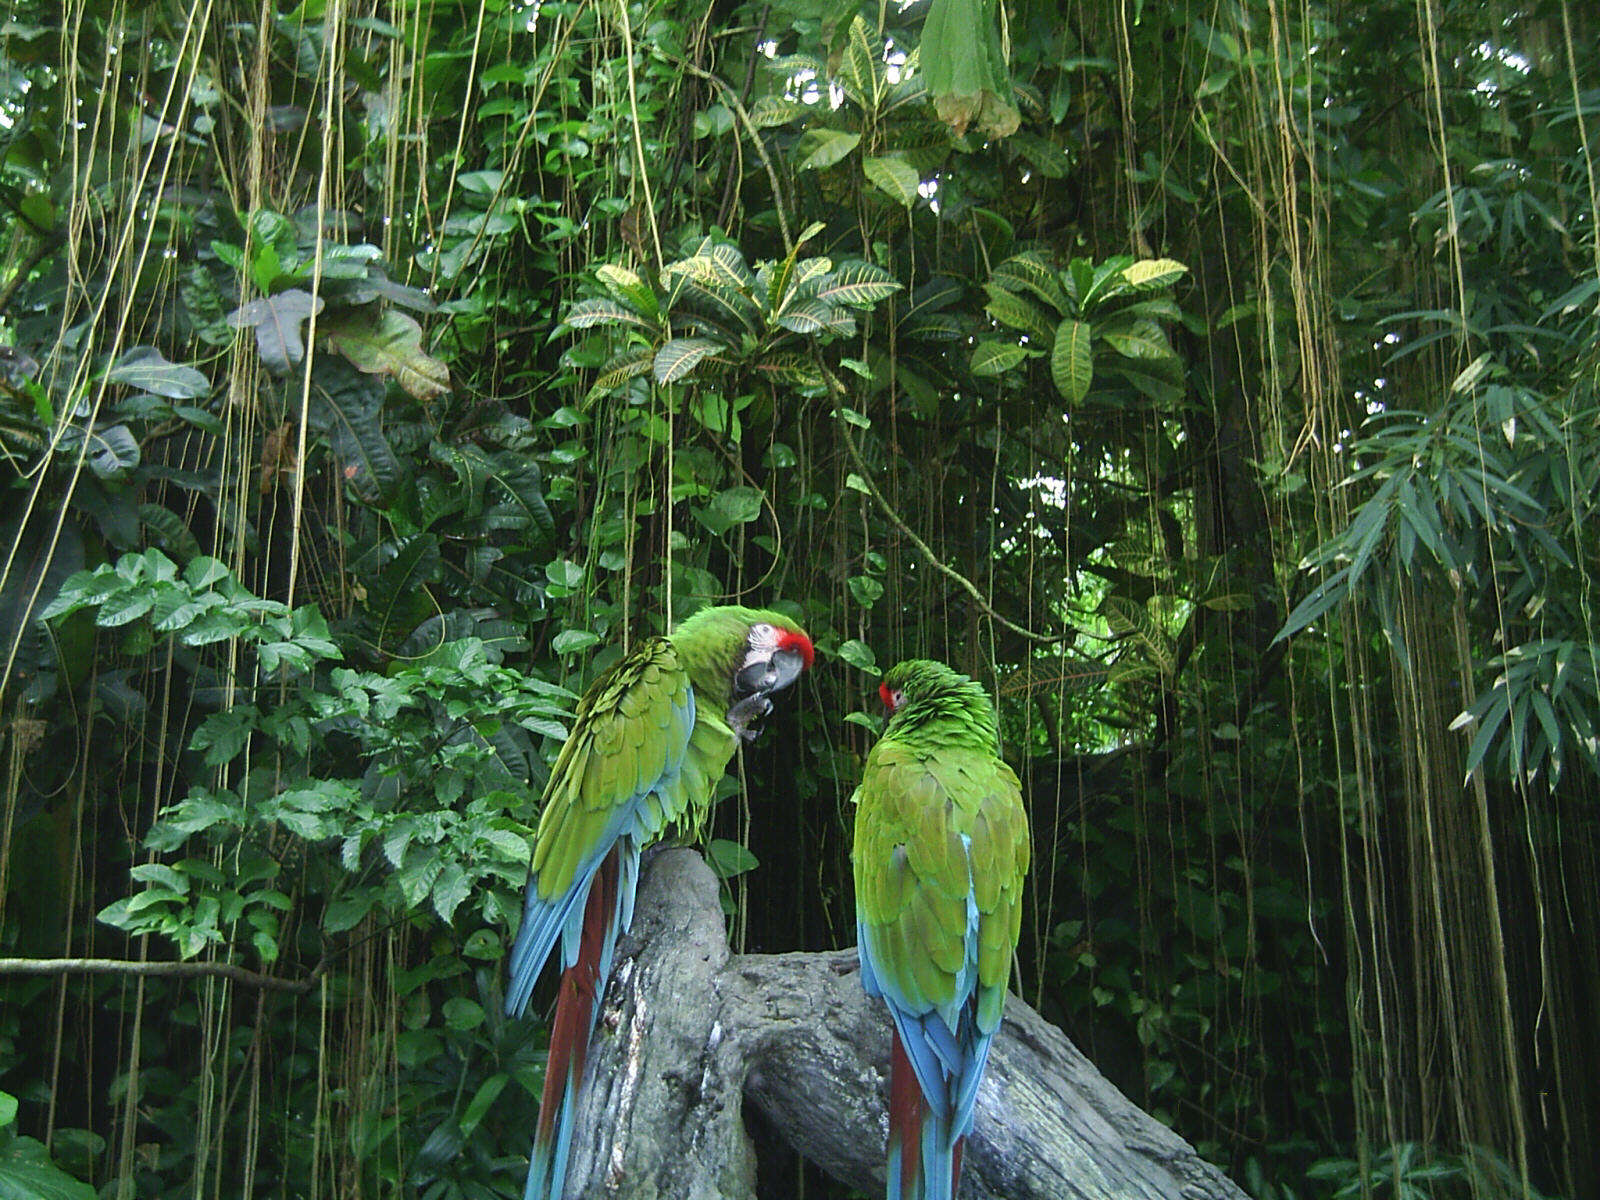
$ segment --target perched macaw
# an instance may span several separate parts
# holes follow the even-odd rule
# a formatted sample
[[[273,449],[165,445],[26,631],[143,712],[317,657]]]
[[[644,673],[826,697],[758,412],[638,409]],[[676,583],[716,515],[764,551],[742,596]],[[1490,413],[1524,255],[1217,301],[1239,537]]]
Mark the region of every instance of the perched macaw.
[[[668,636],[647,639],[596,680],[580,701],[572,728],[551,773],[534,842],[523,918],[510,958],[506,1013],[522,1015],[539,973],[559,938],[563,966],[525,1197],[558,1200],[563,1190],[577,1092],[617,938],[631,923],[642,848],[670,833],[697,834],[709,811],[712,792],[740,740],[754,737],[752,723],[772,710],[771,694],[789,685],[813,662],[813,643],[795,622],[777,612],[725,606],[702,609]]]
[[[894,1025],[890,1086],[887,1197],[891,1200],[953,1200],[959,1178],[963,1140],[972,1127],[978,1085],[999,1024],[1021,917],[1020,894],[1030,854],[1029,830],[1017,777],[998,755],[997,716],[981,686],[939,662],[912,659],[890,669],[879,692],[891,715],[882,736],[869,753],[857,792],[853,861],[862,984],[869,995],[883,997]]]

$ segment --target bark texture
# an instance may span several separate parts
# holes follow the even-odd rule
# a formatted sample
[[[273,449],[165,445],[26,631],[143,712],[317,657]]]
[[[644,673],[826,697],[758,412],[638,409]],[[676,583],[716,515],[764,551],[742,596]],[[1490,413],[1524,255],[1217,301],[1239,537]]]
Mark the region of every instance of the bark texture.
[[[632,933],[620,948],[588,1063],[568,1176],[567,1197],[755,1200],[756,1155],[741,1118],[745,1102],[758,1107],[802,1156],[853,1187],[877,1195],[884,1185],[889,1022],[880,1002],[868,1000],[860,986],[855,952],[734,956],[728,949],[715,878],[696,853],[673,847],[650,858],[640,882]],[[979,1095],[975,1130],[966,1143],[961,1200],[1243,1200],[1245,1194],[1180,1138],[1130,1103],[1052,1026],[1012,995]]]

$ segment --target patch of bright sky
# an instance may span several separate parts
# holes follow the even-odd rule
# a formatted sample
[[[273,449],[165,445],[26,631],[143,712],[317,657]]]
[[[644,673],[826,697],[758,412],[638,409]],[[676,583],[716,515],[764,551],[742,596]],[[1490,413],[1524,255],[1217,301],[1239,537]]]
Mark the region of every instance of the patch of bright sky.
[[[1500,63],[1523,75],[1529,74],[1531,70],[1531,62],[1527,57],[1517,52],[1494,46],[1486,41],[1479,44],[1476,51],[1479,58],[1487,62],[1491,61]],[[1482,95],[1495,96],[1500,89],[1500,85],[1492,79],[1482,79],[1474,89]]]

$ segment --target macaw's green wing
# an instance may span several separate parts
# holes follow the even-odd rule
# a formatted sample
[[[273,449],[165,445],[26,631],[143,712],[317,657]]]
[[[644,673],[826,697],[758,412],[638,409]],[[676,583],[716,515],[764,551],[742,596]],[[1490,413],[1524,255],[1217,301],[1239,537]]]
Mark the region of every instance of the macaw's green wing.
[[[608,972],[609,946],[630,918],[639,851],[668,825],[681,819],[688,796],[680,778],[696,715],[693,690],[670,642],[650,638],[599,678],[580,701],[575,721],[546,787],[533,853],[523,921],[511,954],[506,1008],[513,1016],[522,1013],[538,976],[558,937],[563,939],[563,967],[575,961],[583,920],[583,898],[601,861],[620,840],[628,851],[619,865],[619,912],[602,957],[601,978]]]
[[[892,738],[880,741],[869,756],[859,790],[854,852],[860,954],[865,988],[886,1001],[929,1107],[945,1117],[950,1138],[966,1133],[989,1044],[998,1027],[1011,958],[1020,926],[1020,891],[1028,860],[1028,830],[1016,776],[998,757],[964,748],[923,749]]]

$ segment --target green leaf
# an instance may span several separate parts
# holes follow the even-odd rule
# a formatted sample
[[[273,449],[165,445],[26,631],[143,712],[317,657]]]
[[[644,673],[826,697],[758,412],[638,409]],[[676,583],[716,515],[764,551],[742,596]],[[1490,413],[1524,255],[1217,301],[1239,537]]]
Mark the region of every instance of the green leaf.
[[[234,329],[253,329],[263,364],[274,374],[283,375],[303,360],[305,349],[300,326],[325,307],[324,299],[296,288],[254,300],[229,313],[227,324]]]
[[[981,341],[975,346],[970,359],[969,368],[972,374],[979,377],[997,376],[1011,369],[1030,356],[1032,352],[1026,347],[1015,342],[986,341]]]
[[[840,264],[819,286],[815,298],[828,305],[842,305],[850,307],[868,307],[904,288],[890,272],[874,264],[862,261],[853,261]]]
[[[322,927],[325,932],[332,934],[345,932],[359,924],[372,910],[376,898],[371,893],[365,893],[350,897],[344,897],[330,903],[324,913]]]
[[[902,206],[909,208],[918,200],[921,179],[917,170],[901,156],[871,156],[863,158],[862,167],[868,181]]]
[[[884,593],[884,584],[879,580],[870,576],[859,575],[850,577],[847,582],[850,590],[856,601],[866,607],[870,607],[880,599]]]
[[[1059,283],[1057,273],[1040,254],[1029,251],[1007,259],[994,268],[989,281],[1012,292],[1027,290],[1059,312],[1068,312],[1069,302]]]
[[[608,298],[592,298],[579,301],[570,306],[562,318],[564,323],[575,330],[609,324],[622,324],[634,326],[655,335],[658,330],[655,322],[642,316],[631,308]]]
[[[824,129],[812,129],[803,135],[796,147],[797,170],[821,170],[835,165],[852,152],[860,142],[860,134],[838,130]]]
[[[0,1200],[95,1200],[95,1189],[89,1185],[73,1178],[51,1163],[42,1145],[29,1139],[18,1139],[0,1153],[5,1155],[0,1161]],[[38,1157],[24,1160],[17,1153],[30,1142],[38,1148]]]
[[[703,524],[715,534],[720,535],[737,525],[746,523],[759,517],[763,503],[763,494],[757,488],[742,486],[719,492],[699,515]]]
[[[579,564],[568,559],[557,559],[546,566],[546,577],[553,586],[575,590],[582,586],[585,576],[584,568]]]
[[[676,338],[667,342],[654,357],[654,372],[657,382],[664,384],[673,383],[689,375],[704,358],[721,348],[718,342],[704,338]]]
[[[472,883],[461,865],[455,862],[446,862],[441,868],[433,886],[431,898],[434,909],[444,922],[450,923],[456,910],[471,895]]]
[[[754,869],[759,866],[759,861],[754,854],[740,843],[726,839],[713,839],[706,847],[706,861],[718,878],[727,879]]]
[[[110,382],[129,386],[171,399],[195,399],[210,394],[210,383],[202,373],[192,367],[176,365],[167,360],[159,350],[152,347],[140,346],[125,351],[107,373]]]
[[[445,1001],[441,1007],[441,1013],[448,1028],[462,1032],[476,1028],[484,1023],[485,1013],[481,1005],[467,997],[456,996]]]
[[[774,92],[757,98],[749,107],[748,114],[753,125],[760,129],[782,126],[813,113],[814,107],[797,100],[789,99]]]
[[[1037,338],[1043,343],[1048,344],[1053,336],[1053,329],[1044,316],[1034,304],[993,283],[984,285],[989,298],[984,308],[989,314],[1002,323]]]
[[[999,6],[982,0],[932,0],[924,22],[920,50],[923,73],[938,116],[960,136],[972,125],[988,139],[1004,138],[1015,132],[1021,123],[995,13]]]
[[[17,1099],[9,1093],[0,1090],[0,1129],[4,1129],[13,1123],[16,1117],[19,1107]]]
[[[882,51],[870,35],[864,18],[858,14],[853,17],[848,30],[845,49],[839,65],[838,78],[855,101],[870,112],[876,111],[881,93],[880,63]]]
[[[1058,326],[1051,355],[1051,377],[1058,391],[1069,403],[1080,403],[1087,394],[1093,380],[1093,366],[1091,350],[1091,325],[1069,318]]]
[[[110,427],[89,432],[85,437],[89,444],[88,461],[91,469],[97,477],[104,479],[116,479],[138,466],[141,459],[140,447],[127,426],[119,424]]]
[[[850,665],[864,671],[876,673],[879,669],[874,653],[863,641],[851,639],[842,644],[837,651],[838,657]]]
[[[558,655],[573,653],[590,648],[601,641],[600,635],[588,630],[566,629],[555,635],[551,641],[551,650]]]
[[[802,335],[808,335],[826,331],[843,334],[853,333],[855,329],[855,319],[846,311],[828,304],[818,299],[806,300],[786,309],[776,322],[781,327]]]
[[[608,263],[597,266],[595,273],[597,278],[615,300],[631,308],[647,321],[656,322],[660,315],[659,300],[654,291],[637,274],[618,265]]]
[[[363,373],[391,378],[405,391],[419,401],[430,400],[451,390],[448,367],[422,350],[422,328],[415,319],[394,309],[387,309],[375,320],[365,310],[351,310],[330,316],[320,327],[329,343]]]
[[[470,1138],[510,1080],[510,1076],[502,1071],[489,1077],[480,1086],[465,1110],[460,1123],[460,1133],[463,1138]]]
[[[1122,270],[1123,279],[1137,291],[1146,292],[1168,287],[1187,274],[1188,268],[1183,264],[1171,259],[1138,260]]]

